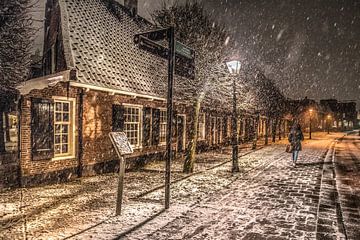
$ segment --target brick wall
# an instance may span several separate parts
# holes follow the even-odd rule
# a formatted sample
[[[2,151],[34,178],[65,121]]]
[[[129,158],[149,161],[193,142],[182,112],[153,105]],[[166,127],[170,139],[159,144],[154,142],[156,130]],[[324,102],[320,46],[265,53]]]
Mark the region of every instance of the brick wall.
[[[51,87],[41,90],[33,90],[27,95],[23,97],[21,108],[21,144],[21,156],[20,165],[22,181],[22,185],[31,185],[46,182],[56,182],[72,178],[76,176],[76,170],[78,163],[76,158],[57,160],[50,159],[33,161],[31,158],[31,100],[32,97],[48,99],[52,99],[55,96],[76,98],[76,104],[78,104],[78,94],[77,89],[71,88],[67,88],[66,83],[58,83],[55,87]],[[60,179],[51,172],[58,172],[65,169],[69,169],[67,174]],[[75,129],[77,129],[78,115],[75,113]],[[75,135],[75,144],[74,146],[77,146],[78,135],[76,130]],[[75,151],[77,152],[77,148],[75,147]]]
[[[79,131],[79,113],[80,89],[72,87],[68,87],[66,83],[60,83],[53,87],[49,87],[42,90],[32,90],[30,94],[24,96],[21,107],[22,108],[21,119],[21,158],[20,165],[22,181],[22,185],[35,185],[41,183],[57,182],[70,179],[77,177],[79,173],[83,176],[89,176],[109,172],[113,172],[118,170],[118,158],[109,139],[109,134],[112,129],[112,105],[125,103],[129,104],[140,105],[144,107],[157,108],[166,108],[165,102],[155,101],[147,99],[116,95],[98,91],[84,91],[83,102],[82,133],[82,157],[78,159],[79,145],[78,147]],[[75,158],[58,160],[52,159],[33,161],[31,158],[31,130],[30,126],[31,120],[31,97],[48,99],[52,99],[54,96],[76,98],[75,127]],[[132,168],[140,166],[153,159],[159,159],[164,158],[165,146],[151,146],[138,149],[132,155],[127,157],[127,168]],[[193,120],[191,106],[184,106],[178,105],[174,107],[178,114],[186,114],[186,139],[188,143],[190,133],[190,127]],[[211,133],[209,126],[210,114],[206,114],[206,140],[199,144],[200,149],[208,148]],[[216,115],[213,112],[211,116]],[[173,146],[176,149],[175,143]]]
[[[112,105],[125,103],[129,104],[140,105],[153,108],[166,107],[165,102],[153,101],[146,99],[115,95],[109,95],[108,93],[96,91],[85,92],[83,107],[84,111],[83,118],[83,156],[82,160],[83,170],[83,175],[86,176],[111,171],[116,171],[118,166],[117,164],[118,158],[114,150],[110,140],[109,135],[112,129]],[[134,167],[135,165],[144,164],[138,161],[146,161],[154,155],[160,157],[162,152],[164,152],[164,146],[152,146],[134,150],[134,154],[128,157],[127,167]]]

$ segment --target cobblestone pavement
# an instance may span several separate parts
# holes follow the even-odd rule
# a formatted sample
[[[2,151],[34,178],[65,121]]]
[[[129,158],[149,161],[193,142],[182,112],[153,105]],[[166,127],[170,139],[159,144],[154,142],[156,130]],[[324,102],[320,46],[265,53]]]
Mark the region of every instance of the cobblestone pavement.
[[[279,151],[271,157],[263,155],[271,161],[251,173],[242,175],[226,188],[213,193],[206,200],[194,205],[186,212],[177,215],[177,207],[165,214],[159,216],[157,220],[148,224],[126,236],[126,239],[253,239],[341,239],[345,237],[341,231],[336,204],[332,204],[332,200],[336,203],[336,184],[328,185],[329,179],[321,173],[326,172],[326,166],[333,163],[324,160],[326,151],[330,145],[331,139],[316,139],[305,143],[296,167],[292,166],[289,154]],[[175,215],[172,219],[168,215]],[[330,183],[334,183],[333,179]]]
[[[82,238],[80,233],[99,226],[116,223],[117,230],[112,235],[123,231],[151,217],[163,209],[162,199],[163,195],[161,191],[164,180],[164,162],[156,161],[137,171],[127,172],[125,176],[123,215],[118,217],[114,217],[118,174],[107,174],[77,179],[71,182],[30,188],[14,189],[0,192],[0,239],[64,239],[72,236]],[[206,169],[212,168],[230,161],[230,149],[226,149],[208,152],[197,155],[197,163],[195,167],[195,172],[199,178]],[[178,181],[191,175],[180,172],[183,163],[181,159],[176,159],[172,165],[172,181]],[[242,163],[243,169],[249,169],[258,163],[249,156]],[[242,145],[240,154],[246,154],[251,152],[250,145]],[[188,195],[184,186],[183,190],[177,192],[185,198]],[[216,186],[207,188],[219,189],[223,184],[212,183]],[[199,191],[198,198],[207,195],[206,191]],[[153,200],[148,198],[151,194],[157,196]],[[201,185],[206,185],[206,178],[204,178]],[[270,151],[271,147],[268,147],[266,151]]]
[[[328,152],[324,162],[326,150],[335,137],[343,136],[333,134],[329,137],[324,134],[314,134],[314,140],[305,142],[296,168],[290,164],[290,154],[283,153],[285,147],[282,143],[269,146],[253,152],[243,148],[244,156],[239,158],[241,173],[231,174],[230,151],[204,153],[199,155],[195,175],[184,175],[181,171],[182,161],[175,161],[172,166],[174,182],[171,187],[171,209],[163,211],[163,162],[148,164],[142,171],[126,173],[124,206],[121,216],[114,216],[117,176],[113,174],[104,175],[81,179],[70,183],[33,188],[12,190],[0,193],[1,200],[0,211],[0,239],[112,239],[116,238],[135,239],[316,239],[340,239],[346,236],[345,228],[346,216],[353,218],[350,227],[356,235],[356,224],[353,205],[358,199],[348,198],[349,214],[346,214],[344,205],[339,204],[339,199],[343,199],[341,192],[337,196],[337,190],[342,187],[334,178],[335,169],[331,157],[335,148]]]
[[[360,136],[356,135],[349,135],[339,140],[335,146],[334,159],[336,182],[337,189],[339,194],[338,195],[343,226],[343,232],[347,239],[360,239]]]

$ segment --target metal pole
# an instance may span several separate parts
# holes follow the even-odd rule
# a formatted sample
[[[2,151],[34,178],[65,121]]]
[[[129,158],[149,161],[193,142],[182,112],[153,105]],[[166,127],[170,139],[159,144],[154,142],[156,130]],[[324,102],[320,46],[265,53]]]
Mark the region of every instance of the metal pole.
[[[173,103],[173,79],[175,59],[175,48],[174,31],[174,27],[169,27],[168,32],[168,43],[169,47],[168,56],[168,85],[167,108],[167,127],[166,150],[166,162],[165,185],[165,209],[168,209],[170,206],[170,188],[171,166],[172,150],[171,146],[172,130]]]
[[[117,195],[116,212],[116,216],[121,214],[121,210],[123,195],[124,176],[125,172],[125,162],[124,157],[120,157],[119,171],[118,188]]]
[[[232,128],[232,132],[233,136],[232,143],[232,172],[239,172],[238,155],[238,143],[237,124],[237,119],[236,100],[237,102],[236,95],[236,86],[235,77],[233,77],[233,109]]]

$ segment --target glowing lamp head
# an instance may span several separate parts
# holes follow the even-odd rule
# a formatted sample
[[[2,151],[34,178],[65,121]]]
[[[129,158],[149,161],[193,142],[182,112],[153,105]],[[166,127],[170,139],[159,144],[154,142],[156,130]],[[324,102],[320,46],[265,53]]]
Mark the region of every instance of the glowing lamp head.
[[[226,64],[228,68],[230,73],[233,74],[239,74],[241,66],[241,63],[239,61],[235,60],[236,61],[231,61],[226,63]]]

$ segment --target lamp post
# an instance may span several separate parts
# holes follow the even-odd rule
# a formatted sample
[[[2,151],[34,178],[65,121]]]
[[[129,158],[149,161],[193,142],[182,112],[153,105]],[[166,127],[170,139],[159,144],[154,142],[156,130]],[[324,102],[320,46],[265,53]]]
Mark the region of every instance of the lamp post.
[[[310,109],[309,111],[310,115],[309,130],[309,139],[312,139],[312,123],[311,125],[312,121],[312,115],[313,109]]]
[[[236,80],[235,82],[236,77],[235,76],[239,74],[241,65],[242,64],[238,61],[231,61],[226,63],[227,66],[229,70],[230,74],[235,75],[231,78],[233,78],[233,104],[232,125],[232,172],[239,172],[238,155],[238,142],[237,123],[237,108],[236,103],[237,105],[236,90]]]
[[[327,134],[330,134],[330,125],[331,121],[330,123],[331,119],[331,115],[329,115],[331,114],[327,115],[327,121],[328,119],[327,123],[328,121],[327,128]]]

